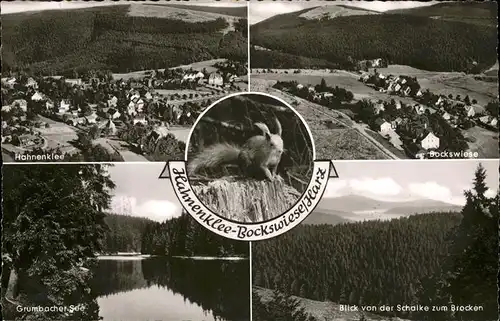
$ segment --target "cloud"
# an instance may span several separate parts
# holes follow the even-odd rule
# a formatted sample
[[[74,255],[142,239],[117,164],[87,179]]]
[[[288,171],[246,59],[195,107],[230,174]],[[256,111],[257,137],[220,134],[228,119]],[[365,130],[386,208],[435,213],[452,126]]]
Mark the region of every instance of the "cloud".
[[[134,197],[120,195],[113,198],[112,201],[111,208],[114,213],[123,214],[140,217],[145,217],[155,221],[162,222],[166,220],[180,215],[182,211],[181,204],[165,200],[149,200],[140,202]]]
[[[465,201],[464,196],[457,196],[453,194],[451,190],[447,187],[432,181],[421,183],[409,183],[408,188],[410,193],[413,198],[423,198],[440,201],[448,203],[463,205]]]
[[[403,188],[391,178],[386,177],[384,178],[375,178],[377,179],[370,178],[354,179],[350,180],[349,184],[352,190],[356,193],[362,193],[362,195],[366,193],[379,196],[395,196],[400,194]]]
[[[334,178],[333,179],[329,179],[327,186],[324,193],[323,197],[328,198],[340,197],[344,194],[340,191],[345,190],[348,185],[347,181]]]

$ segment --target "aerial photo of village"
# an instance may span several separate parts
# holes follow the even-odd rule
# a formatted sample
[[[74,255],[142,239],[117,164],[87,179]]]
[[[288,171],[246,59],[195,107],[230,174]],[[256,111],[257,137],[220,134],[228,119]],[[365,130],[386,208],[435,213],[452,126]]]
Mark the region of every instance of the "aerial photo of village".
[[[332,159],[498,158],[498,63],[496,50],[497,42],[497,2],[428,2],[409,8],[395,2],[385,3],[383,11],[374,11],[362,3],[349,2],[348,6],[338,3],[311,2],[295,3],[285,8],[273,2],[251,3],[249,8],[250,40],[250,90],[268,92],[291,103],[308,123],[315,141],[318,158]]]
[[[2,15],[2,157],[4,162],[69,161],[162,161],[183,158],[187,138],[191,126],[204,109],[227,94],[248,90],[248,28],[246,3],[229,2],[205,3],[196,1],[187,3],[88,3],[66,2],[55,7],[49,3],[1,3]]]

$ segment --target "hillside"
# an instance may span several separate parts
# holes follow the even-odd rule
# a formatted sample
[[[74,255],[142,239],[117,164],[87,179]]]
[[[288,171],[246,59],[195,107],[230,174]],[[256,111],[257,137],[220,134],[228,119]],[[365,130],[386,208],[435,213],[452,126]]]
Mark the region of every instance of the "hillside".
[[[496,62],[497,28],[487,25],[471,24],[458,21],[435,19],[425,16],[405,14],[373,14],[342,16],[333,19],[308,20],[301,16],[311,11],[307,9],[300,12],[278,15],[251,26],[251,44],[282,53],[311,58],[324,59],[336,64],[349,65],[350,60],[385,58],[392,64],[408,65],[420,69],[432,71],[463,71],[477,73],[489,68]],[[253,65],[260,64],[253,59]],[[259,67],[268,67],[261,64]]]
[[[359,321],[362,315],[365,317],[365,321],[376,321],[388,320],[387,317],[383,317],[372,313],[356,311],[342,311],[339,304],[334,302],[313,300],[296,296],[291,296],[292,299],[296,300],[300,303],[298,308],[303,308],[306,313],[319,321]],[[258,297],[264,305],[268,304],[272,300],[273,294],[272,290],[260,287],[253,287],[253,292],[256,293]],[[254,321],[271,321],[269,320],[260,320],[258,319]],[[398,319],[398,321],[408,321],[403,319]]]
[[[435,19],[463,22],[473,24],[493,26],[494,28],[497,24],[497,16],[498,4],[494,1],[487,1],[483,2],[464,2],[460,3],[454,2],[449,2],[439,3],[429,6],[406,9],[393,10],[385,12],[384,14],[401,14],[428,17]]]
[[[203,60],[226,58],[237,60],[246,60],[247,50],[246,32],[234,31],[235,17],[225,15],[225,8],[221,8],[221,14],[217,13],[217,7],[212,8],[213,13],[166,6],[139,5],[138,4],[68,10],[58,10],[2,15],[2,71],[20,67],[27,68],[34,73],[53,74],[63,73],[70,74],[90,69],[104,69],[116,72],[127,72],[136,70],[171,67]]]
[[[364,15],[381,14],[378,12],[364,9],[341,5],[325,5],[323,6],[319,6],[301,14],[300,17],[311,20],[318,19],[331,19],[339,17],[347,16],[360,15]]]
[[[345,214],[356,212],[369,212],[382,211],[386,214],[398,214],[407,215],[434,212],[444,212],[453,211],[457,212],[461,210],[461,206],[456,205],[434,200],[425,199],[412,201],[396,202],[381,201],[358,195],[349,195],[335,198],[323,198],[319,204],[317,209],[321,211],[324,209],[332,210],[341,212],[340,216],[342,216],[342,212]]]
[[[328,301],[343,304],[372,305],[386,305],[409,304],[417,301],[419,285],[427,278],[438,272],[442,266],[444,257],[448,250],[450,232],[460,223],[461,215],[439,214],[425,214],[388,221],[374,221],[334,225],[302,225],[283,235],[265,242],[257,242],[252,247],[253,269],[253,285],[269,289],[278,289],[283,292],[311,300],[324,302]],[[397,313],[400,318],[426,319],[413,317],[405,313]]]

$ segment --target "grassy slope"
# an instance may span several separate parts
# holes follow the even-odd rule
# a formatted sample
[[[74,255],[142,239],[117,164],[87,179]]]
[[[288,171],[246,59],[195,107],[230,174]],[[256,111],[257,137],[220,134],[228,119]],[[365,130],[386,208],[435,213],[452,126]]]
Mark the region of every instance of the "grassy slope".
[[[184,29],[172,33],[167,19],[149,18],[141,18],[140,25],[131,24],[129,28],[119,22],[127,19],[128,5],[117,6],[72,10],[60,10],[6,15],[2,16],[3,41],[2,64],[6,66],[30,67],[35,71],[56,73],[81,68],[101,68],[110,69],[115,72],[125,72],[141,68],[158,68],[217,58],[246,59],[246,41],[240,34],[235,32],[224,35],[218,32],[203,32],[214,28],[208,22],[202,27],[198,24],[181,23]],[[112,25],[101,25],[98,19],[103,17],[108,21],[112,21]]]
[[[192,10],[194,11],[214,13],[226,15],[236,17],[247,18],[247,6],[229,7],[216,7],[202,6],[184,5],[180,5],[167,3],[167,4],[158,3],[156,4],[149,4],[147,5],[162,6]]]
[[[316,320],[325,321],[360,321],[361,315],[365,315],[366,321],[383,320],[387,320],[389,319],[369,312],[362,313],[358,311],[340,311],[340,304],[334,302],[322,301],[317,301],[295,296],[291,296],[300,302],[300,306],[304,308],[307,313],[313,316]],[[270,301],[273,293],[272,290],[254,286],[252,291],[256,292],[264,304]],[[400,319],[398,321],[404,321],[406,320]]]

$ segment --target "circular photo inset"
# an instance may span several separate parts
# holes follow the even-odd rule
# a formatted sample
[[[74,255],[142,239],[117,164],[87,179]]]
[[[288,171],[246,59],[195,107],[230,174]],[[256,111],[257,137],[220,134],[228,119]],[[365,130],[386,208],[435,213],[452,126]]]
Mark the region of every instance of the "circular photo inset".
[[[315,154],[313,141],[309,129],[299,114],[283,101],[273,96],[261,93],[241,93],[225,97],[214,104],[201,114],[190,133],[186,155],[189,180],[195,194],[206,207],[221,217],[236,223],[260,223],[272,220],[292,208],[306,190],[312,178]]]

